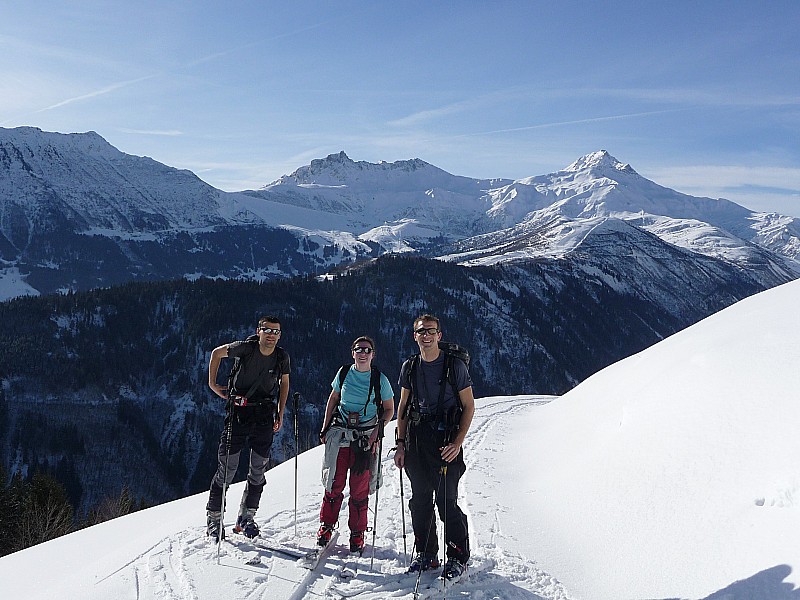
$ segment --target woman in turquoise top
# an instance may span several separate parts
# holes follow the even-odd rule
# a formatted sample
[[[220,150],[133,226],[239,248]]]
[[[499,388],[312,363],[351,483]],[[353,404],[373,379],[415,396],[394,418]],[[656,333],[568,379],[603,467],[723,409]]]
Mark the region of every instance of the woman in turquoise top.
[[[385,424],[394,414],[393,392],[388,378],[372,365],[375,353],[374,340],[362,335],[354,341],[351,347],[354,364],[341,367],[331,384],[332,390],[327,403],[320,440],[326,446],[322,474],[325,491],[320,512],[321,524],[316,541],[323,547],[330,541],[344,497],[343,492],[349,471],[350,497],[348,505],[349,509],[350,548],[351,552],[363,552],[367,518],[369,494],[379,486],[377,479],[378,441]]]

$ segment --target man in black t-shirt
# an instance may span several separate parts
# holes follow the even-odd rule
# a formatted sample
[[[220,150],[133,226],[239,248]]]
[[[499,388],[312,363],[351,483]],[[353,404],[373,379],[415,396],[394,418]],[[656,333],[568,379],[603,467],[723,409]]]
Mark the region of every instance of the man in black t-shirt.
[[[412,497],[409,503],[415,539],[415,556],[408,572],[418,572],[438,567],[438,541],[433,497],[444,525],[447,561],[442,574],[447,579],[452,579],[462,574],[470,556],[467,518],[457,503],[459,481],[465,470],[462,445],[471,424],[474,411],[472,384],[465,362],[457,358],[445,356],[439,347],[442,335],[438,318],[426,313],[414,321],[413,334],[421,353],[409,359],[402,365],[399,383],[401,389],[397,423],[397,447],[394,464],[399,468],[405,468],[412,488]]]
[[[209,386],[216,395],[227,401],[227,412],[218,450],[218,468],[212,480],[207,507],[207,534],[217,540],[225,535],[222,526],[222,507],[224,490],[233,480],[245,442],[249,440],[250,450],[248,477],[234,531],[252,538],[260,533],[254,519],[265,482],[265,475],[274,434],[280,430],[289,389],[290,360],[288,355],[277,343],[281,335],[281,325],[278,317],[268,316],[259,320],[256,336],[217,347],[212,351],[209,366]],[[236,359],[226,388],[216,382],[220,363],[223,358]]]

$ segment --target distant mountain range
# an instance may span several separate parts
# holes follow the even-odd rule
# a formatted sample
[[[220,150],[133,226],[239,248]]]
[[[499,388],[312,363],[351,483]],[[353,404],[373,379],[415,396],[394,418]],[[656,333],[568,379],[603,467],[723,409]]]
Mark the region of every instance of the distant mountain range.
[[[624,235],[631,246],[622,250],[624,257],[637,258],[637,244],[660,241],[688,252],[688,256],[705,256],[751,272],[754,278],[789,280],[800,275],[800,220],[783,215],[756,213],[727,200],[692,197],[655,184],[602,150],[586,155],[557,173],[516,180],[471,178],[452,175],[419,159],[377,164],[353,161],[343,152],[315,160],[259,190],[228,193],[211,187],[192,173],[118,151],[96,133],[70,134],[48,133],[34,128],[0,129],[0,298],[106,286],[136,280],[207,277],[257,280],[322,272],[336,265],[389,252],[412,252],[469,265],[505,263],[563,257],[584,251],[599,236]]]

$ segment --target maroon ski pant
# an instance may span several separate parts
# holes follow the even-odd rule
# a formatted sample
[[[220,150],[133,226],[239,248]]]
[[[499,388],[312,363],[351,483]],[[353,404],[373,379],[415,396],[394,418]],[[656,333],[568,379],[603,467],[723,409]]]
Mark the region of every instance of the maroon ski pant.
[[[350,489],[348,526],[351,532],[363,532],[367,530],[368,514],[369,488],[371,474],[369,468],[358,474],[353,472],[353,467],[357,450],[348,446],[340,448],[337,457],[335,472],[331,490],[324,495],[320,512],[320,522],[333,525],[337,522],[344,496],[343,491],[346,484],[348,472],[350,473],[349,481]]]

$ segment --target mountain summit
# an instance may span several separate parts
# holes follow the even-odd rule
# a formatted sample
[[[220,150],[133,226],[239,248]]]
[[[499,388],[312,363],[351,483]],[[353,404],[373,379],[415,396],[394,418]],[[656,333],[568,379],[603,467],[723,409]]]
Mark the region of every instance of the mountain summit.
[[[487,185],[478,180],[453,175],[418,158],[393,162],[372,163],[364,161],[352,161],[343,150],[322,159],[315,159],[308,165],[299,168],[289,175],[283,176],[261,189],[268,191],[278,191],[296,186],[309,188],[336,187],[369,193],[373,191],[384,192],[399,192],[416,191],[437,188],[474,192]]]
[[[637,174],[630,165],[622,163],[605,150],[600,150],[588,154],[580,158],[568,166],[562,171],[569,172],[573,172],[588,171],[596,173],[601,173],[619,171],[633,174]]]

